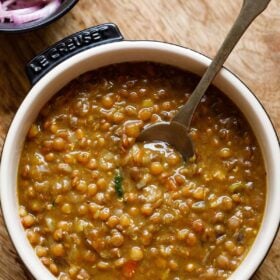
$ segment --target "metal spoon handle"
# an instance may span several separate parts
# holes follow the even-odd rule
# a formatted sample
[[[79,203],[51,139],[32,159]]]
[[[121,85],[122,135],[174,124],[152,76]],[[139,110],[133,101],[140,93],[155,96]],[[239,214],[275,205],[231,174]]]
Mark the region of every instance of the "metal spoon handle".
[[[213,80],[223,65],[225,61],[243,34],[249,26],[254,19],[265,9],[271,0],[244,0],[243,5],[240,12],[238,17],[219,50],[209,67],[204,74],[199,83],[193,92],[186,104],[184,105],[173,119],[172,121],[178,122],[182,124],[187,127],[189,127],[193,114],[202,97]]]

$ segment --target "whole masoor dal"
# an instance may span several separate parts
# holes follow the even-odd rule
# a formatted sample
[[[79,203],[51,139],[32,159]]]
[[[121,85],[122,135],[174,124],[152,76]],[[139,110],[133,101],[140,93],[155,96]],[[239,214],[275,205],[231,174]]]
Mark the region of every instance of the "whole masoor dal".
[[[260,149],[250,128],[238,109],[214,87],[210,88],[202,100],[192,120],[190,134],[195,144],[196,155],[187,162],[183,161],[179,153],[164,143],[134,143],[142,128],[154,122],[169,121],[188,98],[198,81],[198,77],[173,67],[150,63],[126,63],[106,67],[83,75],[70,83],[45,106],[30,129],[25,142],[20,161],[18,180],[19,213],[28,238],[43,264],[60,280],[111,279],[226,279],[237,268],[248,252],[258,232],[263,216],[266,194],[266,174]]]

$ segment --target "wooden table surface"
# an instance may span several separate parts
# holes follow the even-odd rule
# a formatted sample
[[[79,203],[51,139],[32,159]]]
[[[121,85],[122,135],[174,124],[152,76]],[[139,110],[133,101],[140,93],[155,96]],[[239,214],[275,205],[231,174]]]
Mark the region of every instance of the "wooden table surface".
[[[209,56],[213,57],[237,15],[242,4],[242,0],[229,1],[225,0],[80,0],[76,7],[68,14],[50,26],[40,30],[26,34],[14,35],[0,34],[0,147],[2,147],[5,136],[12,118],[28,91],[30,86],[24,71],[25,64],[39,52],[65,36],[90,26],[107,22],[115,22],[118,26],[126,39],[151,39],[170,42],[191,48]],[[280,128],[280,0],[273,0],[266,11],[255,21],[243,37],[227,61],[225,65],[242,79],[251,89],[261,101],[271,118],[279,135]],[[1,215],[0,220],[0,280],[10,280],[31,279],[18,257],[9,239]],[[280,235],[279,233],[265,261],[252,279],[257,280],[275,280],[280,279]]]

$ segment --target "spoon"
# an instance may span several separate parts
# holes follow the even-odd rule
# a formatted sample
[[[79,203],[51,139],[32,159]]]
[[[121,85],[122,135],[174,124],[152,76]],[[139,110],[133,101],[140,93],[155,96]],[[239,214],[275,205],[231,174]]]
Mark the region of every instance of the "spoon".
[[[188,100],[171,121],[170,123],[162,122],[153,124],[143,130],[137,138],[137,141],[143,142],[144,141],[150,142],[155,141],[162,141],[167,143],[174,147],[183,157],[186,160],[194,155],[194,148],[193,143],[188,133],[193,114],[201,100],[207,89],[223,65],[225,61],[243,34],[252,22],[259,14],[265,10],[270,1],[271,0],[244,0],[241,10],[239,15],[216,55]]]

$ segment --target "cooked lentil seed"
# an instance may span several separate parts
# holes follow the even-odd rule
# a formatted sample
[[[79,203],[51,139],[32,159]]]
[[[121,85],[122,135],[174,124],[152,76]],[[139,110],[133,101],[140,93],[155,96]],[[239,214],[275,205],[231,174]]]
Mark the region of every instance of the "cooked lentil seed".
[[[32,226],[33,224],[34,226],[35,220],[35,219],[33,215],[29,214],[25,216],[22,218],[22,223],[25,228],[28,228]]]
[[[40,237],[39,233],[32,230],[28,230],[26,236],[27,234],[27,237],[29,241],[32,245],[38,245],[40,242]]]
[[[115,234],[114,234],[111,239],[111,242],[113,246],[118,247],[122,245],[124,241],[124,237],[119,233]]]
[[[134,246],[136,247],[132,247],[130,253],[130,258],[134,261],[138,261],[142,260],[144,256],[143,252],[140,247]]]
[[[109,216],[108,223],[107,221],[108,226],[112,228],[119,224],[119,218],[116,216],[111,216],[110,218]]]
[[[244,258],[255,238],[261,222],[266,198],[265,171],[260,149],[252,132],[242,115],[229,100],[216,89],[211,87],[201,101],[191,123],[190,134],[195,144],[197,154],[185,164],[179,153],[163,143],[135,143],[135,139],[143,127],[157,121],[169,121],[188,98],[198,81],[196,76],[171,67],[150,63],[136,63],[111,66],[88,73],[72,82],[46,105],[28,133],[20,160],[18,180],[19,212],[27,237],[44,265],[60,280],[81,279],[129,279],[142,280],[146,278],[153,279],[227,279]],[[122,195],[117,197],[114,187],[114,177],[120,169],[122,176]]]
[[[61,244],[53,244],[51,247],[51,251],[54,256],[57,257],[62,257],[65,253],[64,246]]]
[[[144,204],[141,208],[141,213],[147,216],[150,216],[153,212],[153,208],[151,204]]]
[[[44,257],[46,256],[48,252],[48,248],[40,246],[37,246],[36,249],[36,253],[38,257]]]
[[[160,162],[152,162],[150,167],[150,171],[152,175],[158,175],[162,173],[163,172],[163,168]]]

